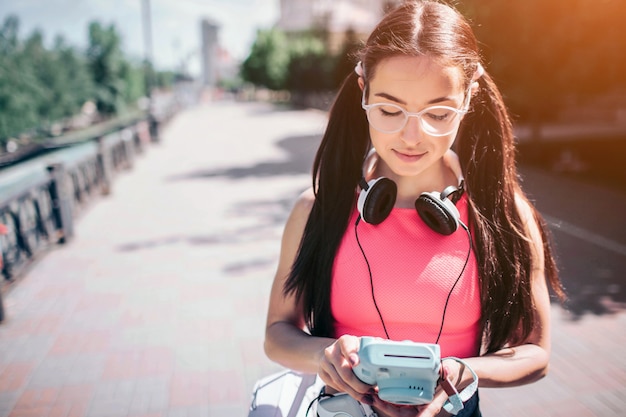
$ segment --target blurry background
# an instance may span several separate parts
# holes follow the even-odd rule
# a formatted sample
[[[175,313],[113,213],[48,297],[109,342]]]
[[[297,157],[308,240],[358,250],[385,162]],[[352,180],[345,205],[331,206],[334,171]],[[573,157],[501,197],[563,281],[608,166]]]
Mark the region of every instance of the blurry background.
[[[133,136],[137,145],[147,140],[158,141],[158,124],[183,109],[203,103],[225,100],[233,102],[270,101],[286,108],[328,109],[341,82],[355,67],[354,53],[386,11],[403,0],[47,0],[0,2],[0,194],[6,194],[0,206],[10,204],[7,167],[75,145],[98,142],[106,134]],[[620,27],[626,19],[626,2],[619,0],[460,0],[453,3],[471,20],[480,42],[486,68],[500,86],[513,115],[520,163],[580,181],[605,186],[623,194],[626,190],[626,171],[623,167],[626,144],[626,32]],[[18,235],[11,241],[5,236],[5,260],[8,256],[6,246],[15,247],[15,259],[33,255]],[[0,214],[0,223],[10,223],[8,213]],[[11,189],[26,190],[25,180]],[[73,180],[88,190],[87,180]],[[134,133],[119,134],[125,126]],[[34,219],[31,233],[38,237]],[[4,277],[12,275],[5,264]],[[113,161],[121,160],[112,150]]]
[[[162,0],[84,0],[80,1],[66,0],[26,0],[15,2],[3,2],[0,11],[4,18],[12,14],[19,18],[19,30],[21,37],[25,39],[37,29],[43,33],[46,46],[53,47],[56,36],[62,36],[68,44],[83,50],[89,46],[89,34],[88,27],[91,22],[97,21],[106,26],[113,24],[121,38],[121,48],[129,58],[140,62],[145,56],[144,28],[148,23],[145,18],[149,12],[152,26],[152,41],[158,53],[153,54],[155,68],[163,70],[189,72],[199,76],[201,69],[201,20],[207,18],[213,20],[220,26],[220,46],[238,60],[246,56],[255,36],[256,29],[260,27],[270,27],[279,19],[279,0],[247,0],[231,1],[209,0],[184,0],[180,1]]]
[[[4,297],[7,314],[0,328],[0,415],[65,415],[57,407],[84,408],[89,416],[172,416],[241,415],[254,382],[274,368],[262,351],[264,313],[282,228],[294,199],[310,182],[311,164],[335,90],[356,63],[351,55],[395,0],[0,0],[0,225],[1,272],[0,287],[0,322]],[[625,310],[626,224],[621,217],[626,207],[626,57],[626,3],[622,0],[459,0],[454,2],[470,19],[480,40],[486,68],[500,85],[514,118],[523,184],[554,232],[559,264],[569,298],[565,311],[555,306],[553,370],[547,380],[522,388],[489,391],[482,399],[486,414],[513,416],[616,415],[623,411]],[[150,158],[137,158],[151,143]],[[73,224],[80,218],[80,232],[73,236]],[[131,175],[117,176],[135,166]]]
[[[155,95],[168,93],[187,103],[232,93],[239,97],[285,101],[294,105],[327,108],[336,88],[355,63],[350,55],[387,9],[402,0],[178,0],[48,0],[25,0],[0,4],[0,154],[18,151],[53,136],[134,110],[146,111]],[[524,162],[546,164],[554,169],[623,186],[626,180],[618,159],[604,158],[623,154],[626,119],[626,33],[621,26],[626,14],[626,3],[619,0],[527,0],[523,1],[467,0],[453,2],[471,19],[482,47],[487,69],[499,83],[515,117]],[[535,147],[537,141],[544,141],[540,151]]]

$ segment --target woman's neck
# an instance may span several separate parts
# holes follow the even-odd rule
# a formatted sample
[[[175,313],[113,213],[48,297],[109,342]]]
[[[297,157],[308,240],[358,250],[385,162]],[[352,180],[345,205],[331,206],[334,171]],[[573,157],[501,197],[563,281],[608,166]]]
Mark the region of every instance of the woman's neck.
[[[458,179],[452,170],[442,161],[416,176],[407,177],[395,175],[383,162],[379,160],[376,169],[376,176],[384,176],[394,181],[398,187],[395,208],[413,208],[416,200],[423,192],[431,192],[435,191],[440,192],[450,185],[457,185]]]

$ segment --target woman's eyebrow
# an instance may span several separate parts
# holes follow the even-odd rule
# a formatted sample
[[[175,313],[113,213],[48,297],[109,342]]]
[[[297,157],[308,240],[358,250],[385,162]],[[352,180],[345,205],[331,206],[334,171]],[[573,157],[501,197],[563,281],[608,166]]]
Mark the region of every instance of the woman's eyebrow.
[[[375,96],[387,99],[394,102],[400,104],[404,105],[408,104],[405,101],[394,96],[384,92],[379,92],[381,93],[376,93]],[[433,99],[427,102],[427,104],[435,104],[448,101],[454,101],[454,99],[450,97],[444,96],[445,97],[441,97]]]

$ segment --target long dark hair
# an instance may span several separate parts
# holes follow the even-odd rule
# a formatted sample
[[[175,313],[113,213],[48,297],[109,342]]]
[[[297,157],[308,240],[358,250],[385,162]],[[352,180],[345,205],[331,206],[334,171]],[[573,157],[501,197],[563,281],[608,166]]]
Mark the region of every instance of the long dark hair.
[[[514,136],[508,112],[493,80],[486,72],[479,80],[479,92],[473,97],[471,111],[464,118],[455,142],[465,180],[466,193],[468,197],[470,222],[478,264],[481,292],[483,343],[485,350],[490,352],[526,339],[531,332],[536,319],[532,314],[531,277],[533,268],[532,243],[517,209],[516,196],[522,196],[515,160]],[[370,145],[367,118],[360,106],[361,94],[356,74],[350,73],[341,87],[330,111],[328,124],[316,156],[313,168],[313,187],[315,198],[296,259],[284,288],[285,293],[294,293],[301,303],[305,320],[312,335],[333,337],[334,323],[330,306],[331,277],[334,258],[356,202],[356,191],[362,172],[362,163]],[[475,37],[469,24],[458,12],[449,6],[435,1],[411,1],[388,13],[371,34],[360,54],[366,86],[374,76],[378,64],[384,59],[396,56],[429,56],[444,65],[462,68],[467,88],[480,63],[480,55]],[[544,239],[545,274],[550,285],[559,296],[563,296],[550,246],[548,230],[539,214],[532,208]]]

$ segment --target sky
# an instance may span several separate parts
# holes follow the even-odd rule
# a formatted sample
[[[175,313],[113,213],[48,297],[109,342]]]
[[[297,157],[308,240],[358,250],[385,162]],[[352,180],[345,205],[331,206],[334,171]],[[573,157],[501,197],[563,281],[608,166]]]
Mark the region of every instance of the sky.
[[[0,25],[9,14],[17,15],[20,21],[20,38],[26,37],[36,28],[42,30],[46,44],[50,47],[56,35],[62,35],[70,45],[83,49],[88,43],[87,27],[89,22],[96,20],[105,25],[114,24],[122,37],[123,49],[129,57],[143,58],[145,49],[142,21],[142,4],[149,1],[151,13],[152,39],[152,54],[155,65],[158,69],[178,69],[183,61],[187,62],[187,70],[196,75],[200,73],[200,22],[205,17],[220,25],[219,38],[221,45],[236,58],[245,59],[254,40],[257,29],[272,27],[279,19],[279,0],[0,0]]]

